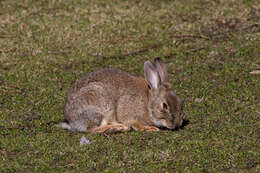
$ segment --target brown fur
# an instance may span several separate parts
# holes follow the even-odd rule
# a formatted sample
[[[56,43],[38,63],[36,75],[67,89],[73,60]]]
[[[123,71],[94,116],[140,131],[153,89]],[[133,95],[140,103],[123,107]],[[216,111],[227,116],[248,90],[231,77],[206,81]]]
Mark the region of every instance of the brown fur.
[[[86,131],[90,133],[96,133],[126,131],[131,129],[144,131],[159,131],[157,127],[166,126],[168,128],[174,128],[180,126],[181,113],[180,104],[180,99],[171,90],[171,86],[168,82],[161,81],[158,89],[153,88],[149,89],[148,85],[151,80],[131,75],[119,69],[102,69],[102,70],[90,73],[74,83],[68,93],[66,103],[64,107],[64,118],[68,123],[65,128],[75,131]],[[168,113],[163,114],[165,117],[165,122],[157,122],[157,117],[151,114],[157,113],[155,114],[162,114],[153,110],[159,105],[153,105],[157,103],[161,104],[157,99],[160,98],[169,104],[169,108]],[[178,117],[173,117],[173,114],[169,111],[174,111],[175,116],[180,116]],[[168,72],[160,71],[160,75]],[[161,60],[155,60],[160,62],[160,64],[163,64]],[[147,73],[148,77],[150,74],[148,71]],[[164,67],[160,69],[168,69]],[[156,103],[152,103],[153,99]],[[156,69],[154,74],[157,74]]]

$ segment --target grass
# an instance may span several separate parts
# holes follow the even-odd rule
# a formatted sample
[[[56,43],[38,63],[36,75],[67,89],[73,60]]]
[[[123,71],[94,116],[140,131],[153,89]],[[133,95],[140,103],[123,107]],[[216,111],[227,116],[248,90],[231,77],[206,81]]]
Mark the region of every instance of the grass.
[[[64,1],[0,0],[0,172],[193,172],[260,172],[260,108],[260,76],[249,73],[260,68],[260,7],[258,1],[197,0],[173,1],[149,0],[135,1],[112,0],[108,1],[78,1],[68,0]],[[50,122],[64,119],[62,111],[66,94],[72,82],[89,72],[105,67],[116,67],[137,75],[143,75],[143,62],[158,56],[162,57],[169,66],[169,73],[175,92],[185,99],[184,110],[188,124],[182,129],[177,131],[161,131],[157,133],[135,132],[122,133],[108,136],[73,133],[62,129]],[[90,145],[80,147],[79,142],[83,134],[91,141]]]

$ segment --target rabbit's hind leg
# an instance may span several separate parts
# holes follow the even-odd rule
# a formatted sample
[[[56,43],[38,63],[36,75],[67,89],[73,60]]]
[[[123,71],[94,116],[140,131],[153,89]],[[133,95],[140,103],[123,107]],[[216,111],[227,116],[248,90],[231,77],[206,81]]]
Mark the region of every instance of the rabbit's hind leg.
[[[92,133],[114,133],[118,132],[129,131],[131,128],[120,123],[117,123],[113,124],[100,126],[92,129],[91,128],[89,132]]]
[[[74,117],[78,117],[69,123],[70,126],[72,131],[87,132],[90,130],[88,129],[92,129],[96,127],[100,126],[102,119],[102,114],[93,110],[89,109],[88,109],[81,112],[78,114],[79,115]]]

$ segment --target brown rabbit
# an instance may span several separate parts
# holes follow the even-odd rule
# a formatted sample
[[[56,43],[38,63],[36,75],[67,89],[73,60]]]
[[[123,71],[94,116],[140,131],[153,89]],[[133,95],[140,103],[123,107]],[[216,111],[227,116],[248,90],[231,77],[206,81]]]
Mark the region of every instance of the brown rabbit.
[[[68,93],[66,103],[64,107],[64,115],[65,121],[61,124],[63,128],[75,131],[94,133],[100,133],[104,132],[109,133],[123,131],[127,131],[131,129],[143,131],[159,131],[159,127],[165,127],[169,129],[177,128],[181,126],[183,121],[182,106],[182,101],[172,90],[171,85],[168,81],[167,67],[160,58],[155,58],[154,63],[147,61],[144,64],[144,74],[145,78],[133,76],[119,69],[104,69],[90,73],[73,84]]]

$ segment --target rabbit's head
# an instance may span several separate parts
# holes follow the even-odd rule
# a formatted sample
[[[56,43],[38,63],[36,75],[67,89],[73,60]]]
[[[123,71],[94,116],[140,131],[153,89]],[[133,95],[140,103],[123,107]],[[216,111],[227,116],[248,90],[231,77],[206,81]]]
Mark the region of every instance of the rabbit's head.
[[[149,105],[148,107],[150,115],[151,120],[155,126],[160,127],[165,127],[169,129],[173,129],[177,128],[181,126],[183,121],[182,104],[183,103],[180,97],[173,92],[172,87],[170,83],[168,83],[168,78],[167,67],[160,58],[155,58],[154,63],[147,61],[144,64],[144,72],[145,78],[148,84],[150,92],[149,97]]]

